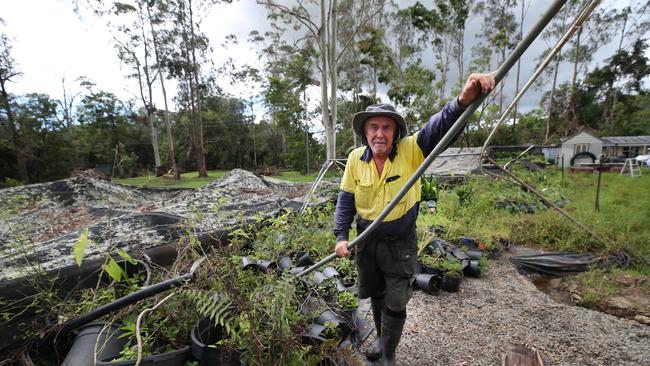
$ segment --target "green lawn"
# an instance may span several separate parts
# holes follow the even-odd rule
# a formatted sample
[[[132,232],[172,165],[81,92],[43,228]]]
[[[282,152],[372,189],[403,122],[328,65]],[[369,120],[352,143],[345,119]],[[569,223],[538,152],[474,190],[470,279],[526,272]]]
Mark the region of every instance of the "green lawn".
[[[164,188],[199,188],[224,175],[229,171],[226,170],[217,170],[213,171],[208,171],[208,177],[198,177],[198,173],[195,171],[181,174],[181,180],[177,181],[171,178],[167,177],[144,176],[131,178],[118,179],[114,180],[119,183],[141,187]]]
[[[230,171],[227,170],[216,170],[212,171],[208,171],[208,178],[199,178],[197,172],[189,172],[181,174],[181,181],[176,181],[168,177],[156,177],[152,175],[131,178],[115,179],[116,182],[140,187],[165,188],[200,188],[212,181],[223,176]],[[276,176],[272,176],[272,178],[293,182],[313,182],[319,171],[315,171],[308,175],[304,175],[296,171],[285,171]],[[326,178],[334,177],[343,173],[336,171],[331,171],[326,174]]]
[[[516,171],[517,175],[535,186],[553,201],[561,201],[565,211],[596,233],[596,239],[554,210],[540,208],[540,202],[534,195],[527,193],[518,186],[505,181],[476,177],[472,178],[468,184],[441,191],[438,204],[438,215],[427,217],[421,226],[439,224],[446,226],[449,239],[465,236],[470,236],[493,245],[500,239],[507,239],[515,245],[544,247],[549,250],[569,251],[616,252],[623,251],[633,255],[637,259],[650,256],[650,229],[647,222],[650,217],[650,198],[647,191],[650,186],[650,172],[644,169],[644,176],[633,178],[612,173],[602,174],[600,197],[600,211],[595,211],[594,204],[596,194],[597,174],[565,173],[564,182],[556,169],[547,169],[536,174],[520,170]],[[536,205],[535,213],[523,212],[515,207],[504,207],[498,203],[506,201],[522,203],[524,208]]]
[[[314,171],[307,175],[304,175],[299,172],[295,171],[285,171],[280,173],[280,175],[276,176],[271,176],[274,178],[292,182],[313,182],[316,178],[318,174],[318,171]],[[330,178],[342,175],[342,172],[337,171],[331,170],[325,174],[325,178]]]

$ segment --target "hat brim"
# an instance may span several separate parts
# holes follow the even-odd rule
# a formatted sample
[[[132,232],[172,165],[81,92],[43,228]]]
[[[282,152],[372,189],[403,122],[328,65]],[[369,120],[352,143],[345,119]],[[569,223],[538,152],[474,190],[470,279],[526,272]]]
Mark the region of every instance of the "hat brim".
[[[364,133],[364,125],[367,120],[371,117],[380,116],[387,116],[392,118],[396,122],[398,129],[399,134],[393,139],[396,143],[400,138],[405,137],[408,133],[405,120],[400,114],[393,112],[388,112],[384,111],[380,112],[369,112],[363,111],[355,114],[353,118],[353,129],[355,134],[361,139],[364,144],[368,144]]]

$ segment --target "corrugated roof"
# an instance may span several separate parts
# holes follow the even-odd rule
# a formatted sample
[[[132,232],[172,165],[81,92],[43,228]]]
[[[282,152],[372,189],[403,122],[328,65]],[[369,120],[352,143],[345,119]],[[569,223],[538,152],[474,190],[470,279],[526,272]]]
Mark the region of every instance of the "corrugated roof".
[[[623,144],[646,145],[650,145],[650,136],[608,136],[606,137],[601,137],[605,145]]]
[[[452,175],[467,175],[480,167],[480,157],[481,147],[466,147],[464,148],[449,148],[436,158],[430,167],[427,169],[426,174],[443,175],[443,176]]]

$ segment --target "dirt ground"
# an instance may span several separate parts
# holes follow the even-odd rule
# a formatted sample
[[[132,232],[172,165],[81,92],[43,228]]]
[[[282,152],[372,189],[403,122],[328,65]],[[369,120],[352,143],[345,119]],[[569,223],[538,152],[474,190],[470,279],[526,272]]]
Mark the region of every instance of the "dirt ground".
[[[434,296],[416,292],[407,309],[407,322],[397,354],[399,365],[500,365],[503,349],[509,344],[522,344],[539,351],[545,365],[650,365],[650,327],[637,321],[617,317],[609,314],[559,302],[538,289],[528,278],[517,271],[508,258],[513,254],[507,253],[493,262],[486,274],[480,278],[465,278],[458,293],[443,292]],[[366,304],[365,316],[371,323],[371,314]],[[366,343],[375,338],[373,333]]]

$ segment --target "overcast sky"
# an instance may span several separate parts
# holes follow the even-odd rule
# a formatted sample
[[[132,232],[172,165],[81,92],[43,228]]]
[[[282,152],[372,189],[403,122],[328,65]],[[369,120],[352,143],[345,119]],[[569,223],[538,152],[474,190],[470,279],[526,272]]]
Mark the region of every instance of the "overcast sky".
[[[97,89],[112,92],[124,99],[137,98],[137,89],[135,81],[124,78],[129,70],[119,63],[109,33],[100,21],[90,18],[81,19],[75,14],[70,0],[22,0],[18,1],[0,0],[3,4],[0,16],[5,22],[4,26],[0,25],[0,29],[10,37],[13,47],[12,54],[23,74],[9,85],[9,91],[14,94],[37,92],[46,93],[57,99],[62,97],[61,79],[65,77],[69,88],[78,90],[72,81],[81,75],[85,76],[98,85]],[[262,32],[268,28],[265,10],[252,0],[242,0],[224,5],[216,5],[204,17],[202,28],[209,38],[214,49],[212,59],[217,67],[230,57],[236,61],[258,67],[262,66],[256,53],[245,41],[250,31],[254,29]],[[532,75],[536,64],[534,60],[542,50],[552,45],[549,41],[537,39],[522,59],[521,85]],[[532,1],[526,17],[524,32],[536,21],[548,5],[546,1]],[[522,98],[520,110],[527,111],[538,106],[542,91],[532,89]],[[474,19],[468,26],[466,46],[467,52],[466,65],[471,58],[469,54],[475,33],[480,27],[480,19]],[[227,85],[223,80],[221,86],[234,95],[244,96],[250,93],[250,89]],[[615,45],[601,48],[593,62],[602,64],[602,60],[612,55]],[[227,34],[236,34],[241,42],[225,49],[220,46]],[[567,63],[560,71],[560,81],[569,79],[572,71]],[[514,96],[514,77],[510,77],[506,87],[509,100]],[[410,5],[416,1],[398,1],[402,7]],[[425,63],[432,65],[431,55],[425,55]],[[451,85],[456,77],[452,67]],[[619,0],[626,6],[629,0]]]

